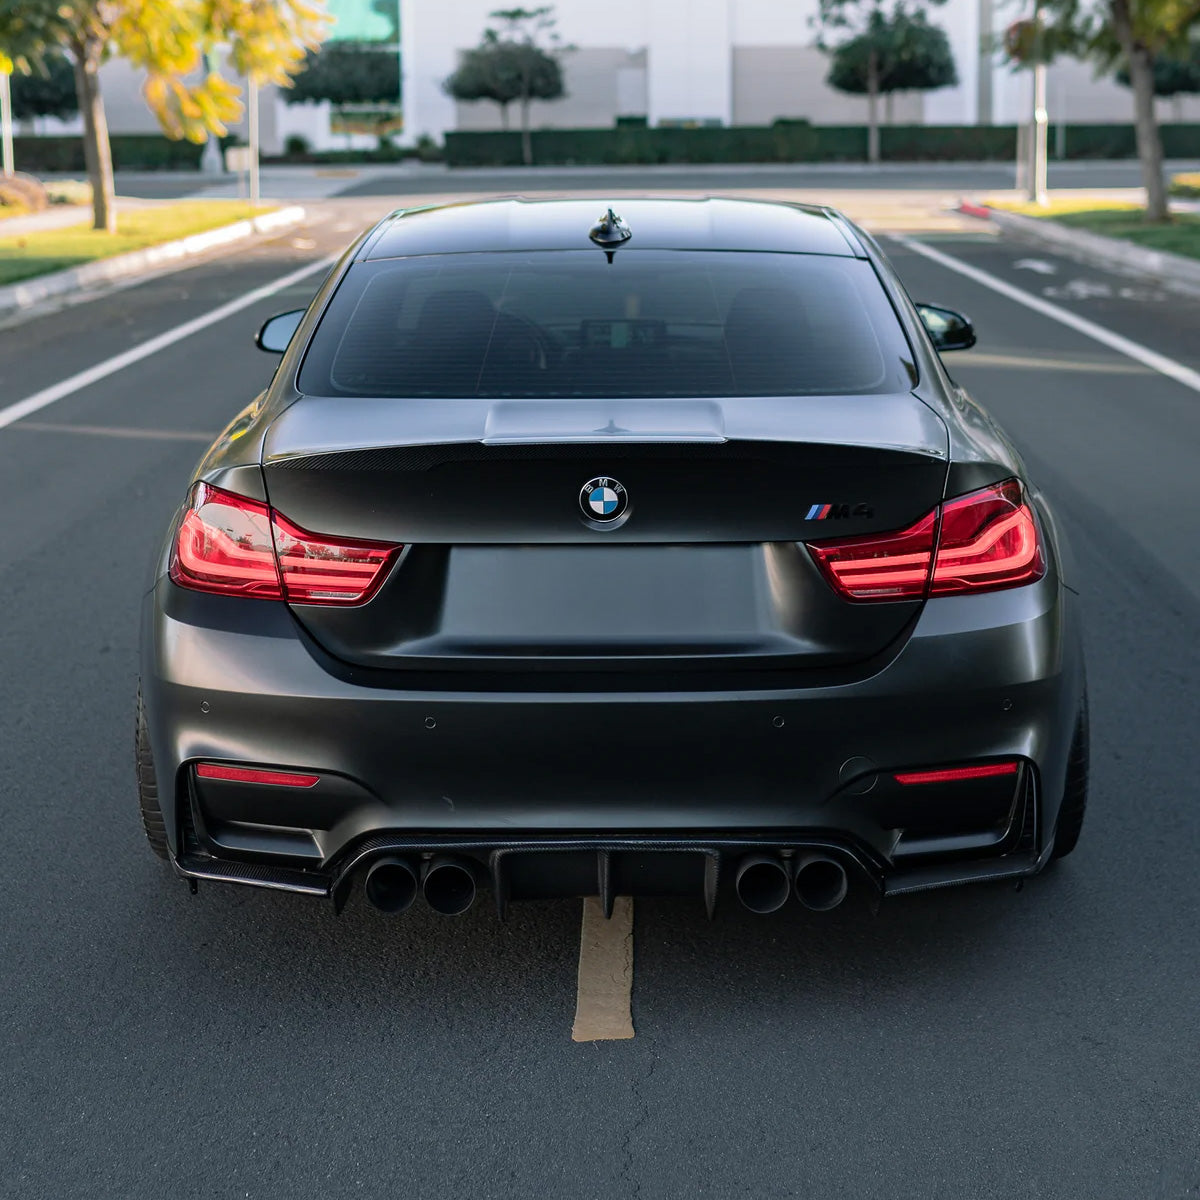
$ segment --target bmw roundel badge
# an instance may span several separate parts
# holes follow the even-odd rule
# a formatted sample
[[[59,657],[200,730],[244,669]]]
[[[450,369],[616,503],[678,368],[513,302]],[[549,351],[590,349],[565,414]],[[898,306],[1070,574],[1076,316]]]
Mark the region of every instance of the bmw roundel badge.
[[[616,521],[626,513],[628,506],[628,494],[623,485],[614,479],[607,477],[596,477],[584,484],[579,495],[579,502],[583,515],[591,522],[609,524]]]

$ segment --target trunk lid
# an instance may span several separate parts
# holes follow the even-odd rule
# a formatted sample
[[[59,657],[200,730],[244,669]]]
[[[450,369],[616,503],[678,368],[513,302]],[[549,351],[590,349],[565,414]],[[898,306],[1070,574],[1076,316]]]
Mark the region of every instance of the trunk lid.
[[[801,542],[903,528],[942,499],[946,470],[946,429],[933,412],[910,394],[719,401],[495,401],[299,399],[274,422],[265,439],[263,467],[270,502],[292,522],[314,533],[404,543],[406,551],[374,598],[358,608],[293,605],[296,618],[327,651],[352,664],[390,668],[563,669],[698,667],[828,667],[870,658],[904,634],[921,603],[851,604],[836,597]],[[606,526],[587,509],[583,486],[596,478],[617,482],[618,519]]]

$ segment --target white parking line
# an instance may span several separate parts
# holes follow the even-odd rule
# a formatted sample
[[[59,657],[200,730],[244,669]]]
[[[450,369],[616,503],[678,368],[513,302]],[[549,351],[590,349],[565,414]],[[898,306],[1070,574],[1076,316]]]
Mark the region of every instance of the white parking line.
[[[633,900],[628,897],[615,897],[611,919],[605,918],[599,899],[588,896],[583,903],[576,1011],[572,1034],[572,1041],[624,1040],[634,1036],[631,1012],[631,996],[633,976]]]
[[[1195,391],[1200,392],[1200,372],[1112,331],[1052,302],[1031,294],[998,277],[935,249],[924,243],[900,234],[891,234],[889,238],[907,249],[932,261],[1055,321],[1067,326],[1120,353],[1139,362]]]
[[[202,315],[184,323],[0,410],[0,428],[4,428],[84,388],[269,297],[318,272],[326,270],[336,261],[336,256],[328,256],[294,271]]]

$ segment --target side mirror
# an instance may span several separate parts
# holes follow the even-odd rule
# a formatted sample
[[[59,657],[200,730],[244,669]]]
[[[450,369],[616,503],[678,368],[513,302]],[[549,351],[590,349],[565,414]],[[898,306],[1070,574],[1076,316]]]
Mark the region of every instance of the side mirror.
[[[971,321],[964,315],[953,310],[927,304],[917,304],[916,308],[929,335],[936,349],[940,351],[963,350],[968,349],[976,344],[976,335]]]
[[[304,317],[306,310],[300,309],[276,315],[267,320],[258,331],[255,337],[255,344],[261,350],[272,353],[283,353],[287,348],[296,330]]]

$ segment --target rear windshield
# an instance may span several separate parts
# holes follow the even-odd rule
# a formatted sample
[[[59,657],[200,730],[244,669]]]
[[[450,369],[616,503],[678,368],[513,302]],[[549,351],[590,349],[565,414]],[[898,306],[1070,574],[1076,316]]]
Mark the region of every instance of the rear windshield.
[[[910,349],[880,282],[868,261],[828,256],[763,253],[643,251],[619,250],[610,264],[601,250],[452,254],[358,263],[349,270],[321,321],[300,372],[299,390],[313,395],[458,398],[640,397],[859,394],[907,391],[916,381]]]

